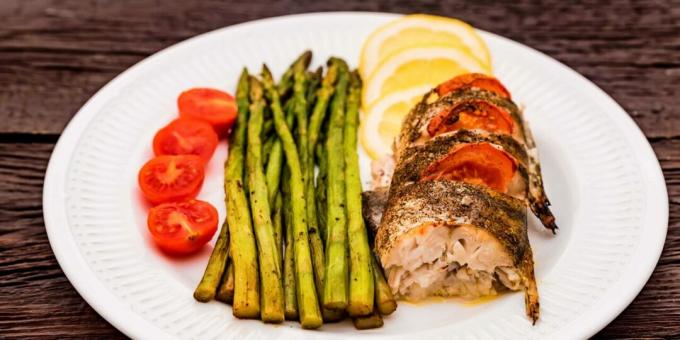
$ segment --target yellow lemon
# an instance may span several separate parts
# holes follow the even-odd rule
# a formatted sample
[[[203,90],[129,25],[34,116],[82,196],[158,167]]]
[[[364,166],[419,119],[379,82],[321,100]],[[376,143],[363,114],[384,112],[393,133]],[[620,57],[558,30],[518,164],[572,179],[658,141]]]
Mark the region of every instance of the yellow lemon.
[[[407,49],[390,56],[378,65],[375,69],[366,79],[363,90],[363,103],[366,108],[372,106],[378,99],[409,88],[421,86],[433,87],[451,78],[461,74],[472,72],[489,74],[479,61],[458,49],[449,47],[418,47],[420,48]]]
[[[360,73],[365,77],[372,73],[379,64],[389,56],[403,50],[417,47],[444,46],[458,49],[463,52],[478,60],[489,74],[491,70],[491,58],[486,44],[470,25],[457,19],[422,14],[406,15],[377,29],[368,37],[363,46],[360,59]]]
[[[430,90],[430,86],[419,86],[393,93],[381,99],[369,107],[368,107],[361,123],[360,132],[361,144],[372,159],[379,159],[386,155],[392,154],[392,146],[395,139],[399,134],[402,122],[404,118],[415,104],[420,101],[423,95]]]

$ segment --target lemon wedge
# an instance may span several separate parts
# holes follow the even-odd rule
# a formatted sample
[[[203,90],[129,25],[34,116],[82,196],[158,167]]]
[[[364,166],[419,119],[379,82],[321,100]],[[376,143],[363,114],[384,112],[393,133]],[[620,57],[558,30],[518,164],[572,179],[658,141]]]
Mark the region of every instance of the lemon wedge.
[[[380,64],[375,69],[366,79],[363,90],[363,102],[366,108],[372,106],[378,99],[409,88],[423,86],[433,87],[442,82],[461,74],[472,72],[488,74],[488,70],[476,59],[458,49],[450,47],[424,47],[404,50],[388,57]]]
[[[371,74],[386,58],[403,50],[417,47],[436,46],[446,46],[458,49],[476,59],[486,70],[486,74],[492,71],[490,54],[485,44],[481,38],[470,25],[457,19],[422,14],[406,15],[389,23],[376,30],[368,37],[363,46],[360,61],[359,69],[364,78]]]
[[[392,145],[395,139],[399,134],[402,122],[404,118],[415,104],[419,102],[424,94],[430,89],[430,86],[419,86],[393,93],[381,99],[369,107],[367,109],[360,127],[360,134],[361,144],[372,159],[379,159],[386,155],[392,154]]]

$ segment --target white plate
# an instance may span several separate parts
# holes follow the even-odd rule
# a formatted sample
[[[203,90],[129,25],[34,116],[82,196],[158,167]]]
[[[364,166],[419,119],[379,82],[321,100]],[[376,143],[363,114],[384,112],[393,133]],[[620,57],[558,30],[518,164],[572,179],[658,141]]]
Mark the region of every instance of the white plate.
[[[151,142],[154,132],[176,116],[175,99],[181,90],[195,86],[211,86],[233,91],[242,66],[256,73],[264,61],[279,75],[302,50],[312,48],[316,65],[337,54],[356,65],[362,41],[374,28],[397,16],[377,13],[328,13],[291,16],[262,20],[217,30],[181,43],[153,55],[118,76],[87,102],[64,131],[49,162],[44,189],[44,215],[51,246],[65,274],[87,302],[114,326],[131,337],[157,339],[181,338],[288,339],[335,337],[348,334],[366,338],[509,338],[585,338],[595,333],[617,316],[634,298],[650,276],[662,250],[668,223],[668,201],[662,173],[650,146],[628,115],[606,94],[579,74],[537,51],[494,34],[480,32],[492,51],[495,72],[520,104],[526,105],[526,116],[532,127],[539,147],[547,190],[560,228],[557,238],[547,235],[532,219],[530,237],[534,250],[541,305],[541,320],[534,326],[525,318],[522,293],[509,294],[488,303],[473,305],[453,301],[416,305],[401,303],[396,313],[386,318],[384,328],[357,332],[349,322],[324,326],[320,331],[304,331],[296,324],[271,325],[234,319],[228,306],[216,302],[205,304],[195,302],[191,294],[204,268],[210,249],[184,260],[168,260],[153,247],[145,227],[146,207],[137,190],[136,177],[139,167],[152,155]],[[199,198],[213,202],[224,219],[222,165],[227,149],[222,144],[207,169],[207,178]],[[362,175],[367,179],[367,158],[362,154]]]

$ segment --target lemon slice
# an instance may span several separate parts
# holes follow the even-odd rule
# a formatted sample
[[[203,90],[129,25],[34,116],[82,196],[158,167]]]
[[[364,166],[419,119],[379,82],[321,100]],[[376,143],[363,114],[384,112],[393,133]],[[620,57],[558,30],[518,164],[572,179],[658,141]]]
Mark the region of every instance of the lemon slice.
[[[393,93],[381,99],[367,109],[360,128],[360,137],[362,145],[371,158],[375,159],[379,159],[387,155],[392,154],[392,145],[395,139],[399,134],[402,122],[404,118],[415,104],[420,101],[423,95],[430,90],[430,86],[420,86]]]
[[[359,68],[362,76],[366,77],[373,72],[378,65],[389,56],[405,49],[427,46],[446,46],[459,49],[477,59],[486,68],[487,73],[491,73],[491,58],[487,46],[481,38],[469,24],[456,19],[429,15],[416,14],[405,16],[387,24],[374,31],[367,39],[363,45]]]
[[[435,47],[433,48],[418,48],[408,49],[390,56],[381,63],[366,79],[363,90],[363,102],[366,107],[370,107],[377,100],[392,93],[414,87],[425,86],[433,87],[440,83],[458,75],[470,72],[489,74],[480,62],[456,48],[449,48]]]

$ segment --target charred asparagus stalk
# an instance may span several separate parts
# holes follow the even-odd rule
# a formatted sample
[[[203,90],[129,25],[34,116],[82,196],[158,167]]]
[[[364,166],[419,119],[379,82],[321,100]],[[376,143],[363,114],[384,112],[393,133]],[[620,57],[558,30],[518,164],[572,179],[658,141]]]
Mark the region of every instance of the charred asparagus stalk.
[[[372,262],[375,287],[375,304],[378,310],[381,315],[389,315],[395,311],[397,307],[397,303],[385,278],[382,269],[374,256],[371,256],[371,262]]]
[[[327,242],[327,198],[326,193],[327,171],[327,165],[325,153],[325,147],[317,144],[315,152],[319,169],[317,177],[317,181],[315,191],[319,230],[325,245]]]
[[[357,134],[361,89],[361,80],[356,70],[351,75],[346,108],[343,146],[346,166],[345,171],[346,194],[347,200],[346,206],[350,261],[348,314],[353,317],[365,316],[371,314],[374,304],[374,286],[371,259],[371,252],[367,233],[362,214],[362,188],[357,150]]]
[[[218,238],[211,254],[203,276],[193,295],[196,300],[202,302],[208,302],[214,298],[219,284],[225,270],[229,251],[229,238],[228,227],[226,219],[220,230]]]
[[[219,286],[215,298],[217,300],[229,304],[233,304],[235,286],[233,261],[229,260],[227,267]]]
[[[345,62],[339,59],[331,59],[331,65],[335,64],[338,69],[338,80],[335,93],[331,103],[331,112],[326,143],[326,154],[334,156],[327,159],[327,228],[325,279],[323,301],[324,307],[329,309],[342,310],[346,309],[348,302],[348,291],[347,231],[345,208],[346,202],[344,170],[345,162],[343,155],[343,130],[345,122],[345,115],[346,93],[349,80],[348,68]]]
[[[284,73],[281,78],[278,85],[276,87],[280,98],[283,98],[287,96],[289,92],[293,87],[294,81],[294,65],[298,64],[302,64],[305,69],[309,66],[312,56],[312,52],[308,50],[302,53]]]
[[[287,166],[291,174],[290,179],[285,179],[290,181],[291,200],[293,220],[294,248],[294,255],[296,271],[296,288],[300,323],[303,328],[317,328],[321,326],[323,321],[321,316],[315,287],[313,269],[307,229],[305,191],[299,155],[291,132],[285,121],[284,115],[280,102],[279,93],[274,87],[273,77],[265,65],[262,73],[264,86],[271,101],[271,106],[277,133],[282,142]]]
[[[244,157],[246,133],[249,111],[249,75],[245,68],[241,75],[237,88],[236,97],[239,114],[231,138],[229,154],[225,170],[225,182],[227,217],[227,222],[233,248],[231,252],[233,262],[235,285],[233,305],[233,315],[239,318],[252,318],[259,317],[260,313],[258,262],[255,238],[253,234],[250,210],[245,192],[243,189]]]
[[[282,145],[278,135],[274,136],[274,140],[266,168],[265,173],[268,190],[268,196],[270,205],[273,205],[281,182],[280,180],[284,156]],[[292,131],[295,124],[294,101],[293,99],[287,101],[283,111],[286,112],[286,123]],[[291,68],[295,66],[295,63]]]
[[[271,219],[271,212],[269,204],[267,187],[262,164],[262,147],[260,136],[263,120],[263,112],[266,104],[263,95],[263,90],[259,81],[251,77],[250,86],[250,93],[251,101],[250,110],[251,116],[248,122],[248,143],[246,159],[251,209],[259,255],[261,286],[261,319],[266,322],[278,323],[284,321],[284,309],[281,261],[279,245],[276,239],[273,225]]]
[[[295,275],[294,247],[293,219],[289,185],[289,181],[284,181],[282,185],[283,203],[283,210],[285,233],[284,277],[284,288],[285,318],[288,320],[298,320],[298,314]],[[287,169],[284,169],[284,177],[289,178]]]
[[[361,317],[353,318],[353,323],[356,329],[360,330],[378,328],[382,327],[384,323],[382,318],[380,314],[375,310],[371,314]]]
[[[307,189],[308,185],[313,182],[313,163],[310,165],[309,158],[307,133],[308,129],[307,104],[308,78],[302,65],[297,64],[295,68],[295,79],[293,99],[295,100],[295,114],[297,122],[298,148],[298,152],[300,156],[300,163],[303,176],[303,183]],[[306,197],[307,201],[306,207],[307,225],[313,266],[315,278],[315,285],[319,295],[323,285],[323,274],[318,274],[324,271],[324,257],[323,244],[319,236],[316,220],[316,214],[313,197]]]

